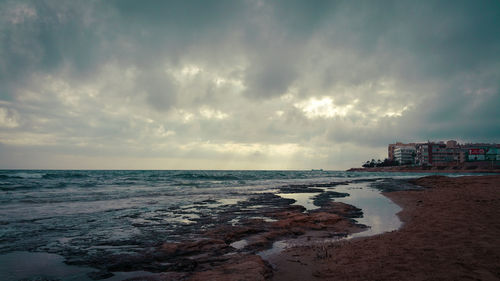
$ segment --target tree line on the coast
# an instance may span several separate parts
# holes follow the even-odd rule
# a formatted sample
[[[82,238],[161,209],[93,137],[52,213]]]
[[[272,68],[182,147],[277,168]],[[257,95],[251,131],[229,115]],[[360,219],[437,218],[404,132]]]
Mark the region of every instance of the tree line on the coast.
[[[398,166],[399,164],[399,162],[394,160],[391,160],[387,158],[386,157],[383,161],[379,159],[378,160],[372,159],[365,162],[365,163],[361,166],[365,168],[374,167],[379,167]]]

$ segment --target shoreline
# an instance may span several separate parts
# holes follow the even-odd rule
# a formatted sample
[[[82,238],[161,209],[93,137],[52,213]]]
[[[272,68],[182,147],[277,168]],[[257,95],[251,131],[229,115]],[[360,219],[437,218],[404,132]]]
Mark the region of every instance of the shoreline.
[[[155,270],[160,271],[153,276],[142,277],[146,280],[272,280],[276,267],[269,258],[275,255],[281,255],[282,250],[289,245],[314,245],[328,241],[338,241],[353,235],[364,233],[365,224],[356,220],[363,217],[363,211],[352,204],[330,199],[350,196],[346,193],[325,190],[321,188],[361,183],[372,183],[377,179],[356,179],[340,182],[301,184],[290,185],[279,188],[281,192],[303,194],[319,194],[310,197],[319,208],[308,209],[301,205],[290,205],[286,203],[274,210],[261,210],[260,216],[271,218],[270,222],[262,219],[248,218],[244,224],[240,226],[221,225],[204,231],[202,239],[190,240],[171,243],[164,243],[152,253],[153,259],[142,258],[132,263],[123,259],[112,267],[108,267],[107,271],[112,272],[135,267],[140,268],[147,266],[151,267],[153,262],[159,265],[158,261],[163,264]],[[396,188],[400,190],[407,188],[412,189],[416,187],[407,185]],[[353,186],[353,191],[361,188]],[[296,200],[283,198],[279,201],[286,200]],[[378,186],[377,190],[386,190]],[[384,188],[393,189],[389,185]],[[384,197],[378,192],[378,197]],[[279,197],[273,194],[272,198]]]
[[[422,177],[412,182],[427,188],[421,191],[401,191],[382,193],[403,208],[398,215],[403,223],[402,227],[398,230],[378,235],[316,246],[296,246],[270,258],[270,262],[275,265],[275,271],[271,280],[451,280],[469,279],[498,280],[500,276],[500,223],[498,219],[500,215],[500,174],[491,176],[467,176],[455,178],[440,176]]]
[[[500,259],[500,224],[496,219],[500,214],[500,175],[449,177],[433,175],[416,179],[404,179],[381,177],[367,178],[363,177],[323,183],[292,184],[280,186],[277,191],[255,194],[249,199],[236,204],[219,206],[217,219],[208,216],[199,218],[200,223],[209,226],[188,236],[195,228],[184,229],[185,238],[177,241],[160,241],[134,253],[117,253],[111,256],[99,255],[87,260],[81,254],[65,255],[63,264],[63,253],[55,258],[61,261],[54,266],[69,270],[64,266],[85,266],[84,280],[155,280],[342,280],[463,279],[467,276],[479,277],[486,280],[500,277],[500,263],[490,264]],[[377,196],[396,208],[386,209],[365,192],[362,186],[368,185]],[[442,275],[418,275],[422,271],[434,273],[434,263],[446,269]],[[468,271],[452,278],[444,275],[447,271],[460,272],[456,264],[464,265]],[[312,209],[300,202],[302,197],[312,201],[316,207]],[[420,268],[417,275],[404,275],[414,267]],[[463,260],[453,260],[464,252],[470,254]],[[381,222],[389,210],[392,219]],[[449,253],[450,249],[442,249],[443,244],[449,246],[456,252]],[[387,227],[395,220],[399,221],[396,227]],[[25,253],[36,261],[41,257]],[[361,198],[365,203],[357,205],[357,198]],[[198,203],[209,204],[216,201],[208,200]],[[451,265],[438,263],[451,260]],[[486,270],[476,264],[487,265]],[[368,224],[372,229],[363,231]],[[233,224],[236,217],[240,223]],[[481,239],[478,246],[476,237]]]

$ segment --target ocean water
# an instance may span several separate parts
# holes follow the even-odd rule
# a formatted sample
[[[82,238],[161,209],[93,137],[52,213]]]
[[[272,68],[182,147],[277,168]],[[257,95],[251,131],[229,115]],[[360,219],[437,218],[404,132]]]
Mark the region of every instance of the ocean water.
[[[14,257],[27,253],[54,255],[72,264],[84,264],[93,257],[136,252],[166,242],[194,238],[204,229],[216,226],[224,214],[225,223],[237,224],[241,218],[238,214],[241,208],[254,209],[258,215],[259,204],[249,205],[248,200],[257,194],[267,193],[280,194],[280,187],[295,184],[310,184],[357,180],[362,179],[409,178],[423,175],[408,174],[362,173],[338,171],[125,171],[107,171],[1,170],[0,175],[0,260],[5,264]],[[371,234],[397,229],[400,223],[395,214],[399,211],[398,207],[365,182],[339,186],[324,189],[350,193],[349,197],[334,199],[361,207],[366,214],[359,221],[370,226]],[[295,204],[303,205],[308,210],[317,208],[312,201],[314,193],[282,194],[282,197],[296,200]],[[5,266],[0,268],[0,280],[16,280],[30,275],[21,269],[10,279],[6,279],[11,272]],[[59,275],[54,277],[64,280],[86,280],[69,278]],[[74,272],[75,268],[65,268],[62,272]],[[57,264],[63,264],[51,255],[49,260],[57,260]]]

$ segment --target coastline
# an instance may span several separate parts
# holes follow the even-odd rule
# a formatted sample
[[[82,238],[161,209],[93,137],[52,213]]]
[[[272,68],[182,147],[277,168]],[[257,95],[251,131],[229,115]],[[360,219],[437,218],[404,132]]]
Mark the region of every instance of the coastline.
[[[176,231],[182,238],[175,240],[157,239],[154,243],[146,244],[147,240],[124,240],[135,245],[146,245],[133,252],[123,252],[120,241],[105,244],[108,249],[119,249],[112,255],[92,255],[90,259],[80,252],[33,251],[17,251],[0,257],[6,265],[20,259],[31,261],[29,266],[14,267],[32,273],[12,278],[5,273],[14,272],[8,267],[3,267],[3,280],[15,280],[36,276],[37,261],[52,259],[47,275],[64,280],[63,276],[50,275],[56,271],[65,270],[78,280],[308,280],[354,279],[358,280],[443,279],[447,271],[460,271],[453,267],[460,263],[467,271],[450,279],[463,279],[467,276],[488,280],[498,278],[498,264],[491,263],[500,259],[498,254],[500,226],[496,219],[499,215],[499,191],[500,175],[449,177],[435,175],[412,180],[376,174],[366,175],[359,173],[339,181],[290,183],[262,193],[251,193],[249,199],[236,202],[205,200],[187,206],[200,214],[194,223]],[[434,264],[446,269],[442,275],[434,275]],[[418,267],[428,275],[415,275],[412,267]],[[177,208],[169,208],[184,216],[189,213]],[[463,253],[467,254],[463,260],[455,260]],[[367,226],[372,226],[369,230],[363,231]],[[443,260],[453,264],[442,264]],[[72,242],[71,246],[81,246]],[[450,246],[443,250],[442,245]],[[215,207],[207,208],[211,203]]]
[[[454,280],[465,279],[498,280],[500,276],[500,223],[498,219],[500,215],[500,174],[491,176],[469,176],[454,178],[439,176],[433,176],[416,179],[414,183],[427,188],[422,191],[397,191],[384,194],[404,209],[398,214],[404,224],[399,230],[369,237],[316,246],[300,246],[289,249],[276,256],[271,257],[270,262],[276,266],[272,280],[436,280]]]

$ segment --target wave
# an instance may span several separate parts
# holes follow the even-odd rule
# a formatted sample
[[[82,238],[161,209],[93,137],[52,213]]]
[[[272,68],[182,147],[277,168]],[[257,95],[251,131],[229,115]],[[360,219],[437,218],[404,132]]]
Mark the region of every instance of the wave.
[[[16,176],[0,175],[0,179],[21,179],[24,177]]]
[[[83,178],[88,178],[89,176],[88,174],[76,173],[70,172],[72,173],[47,173],[42,176],[43,179],[59,179],[63,178],[65,179],[69,179],[76,178],[74,179]]]
[[[10,191],[19,190],[32,189],[36,189],[41,187],[38,185],[0,185],[0,190],[3,191]]]
[[[0,174],[0,179],[38,179],[42,178],[44,174],[40,173],[35,173],[19,172],[15,172],[17,173],[7,174]]]
[[[80,187],[95,187],[99,185],[97,182],[85,182],[78,185]]]
[[[90,176],[84,173],[70,172],[51,172],[47,173],[47,172],[43,173],[37,172],[16,172],[12,173],[4,173],[0,174],[0,179],[8,180],[13,179],[55,179],[82,178],[86,178]]]
[[[175,174],[169,177],[172,178],[178,179],[193,180],[205,180],[224,181],[235,180],[235,181],[239,180],[243,180],[244,179],[235,175],[216,175],[212,174],[212,175],[208,174],[190,173],[182,173],[180,174]]]
[[[54,189],[63,188],[67,187],[67,184],[63,182],[57,182],[59,183],[49,185],[45,184],[38,183],[18,184],[4,185],[0,185],[0,190],[5,191],[21,190],[32,189]]]

